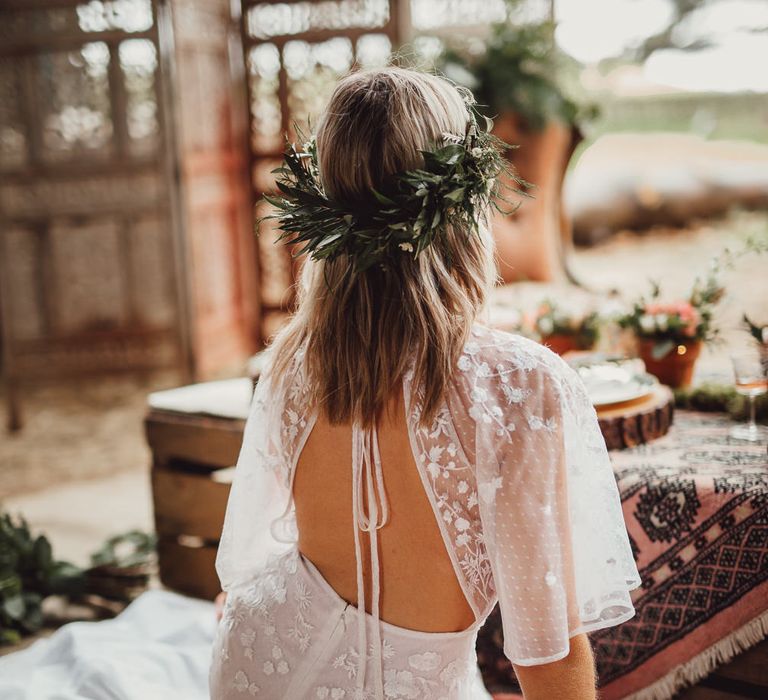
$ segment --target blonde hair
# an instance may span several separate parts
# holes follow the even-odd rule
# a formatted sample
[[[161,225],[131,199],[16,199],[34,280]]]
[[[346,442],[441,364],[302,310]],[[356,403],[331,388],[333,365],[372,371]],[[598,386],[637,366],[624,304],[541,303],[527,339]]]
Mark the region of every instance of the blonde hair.
[[[277,377],[284,376],[301,345],[306,341],[305,367],[313,404],[321,409],[331,423],[357,422],[368,426],[378,418],[413,360],[414,387],[421,387],[421,422],[426,425],[434,418],[475,319],[496,277],[493,243],[484,211],[479,232],[449,228],[416,257],[407,253],[397,256],[384,270],[376,264],[360,274],[354,271],[352,262],[346,255],[331,261],[307,261],[302,269],[296,313],[273,341],[273,371]],[[345,201],[367,202],[371,188],[380,188],[388,176],[422,166],[422,152],[442,143],[445,132],[464,136],[469,116],[462,94],[446,80],[430,74],[394,67],[350,74],[337,84],[317,130],[318,159],[323,187],[328,195]]]

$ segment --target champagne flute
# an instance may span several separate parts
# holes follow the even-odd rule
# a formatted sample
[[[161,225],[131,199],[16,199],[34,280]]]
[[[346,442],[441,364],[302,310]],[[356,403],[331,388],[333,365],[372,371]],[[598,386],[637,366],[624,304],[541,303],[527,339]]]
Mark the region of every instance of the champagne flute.
[[[735,425],[730,432],[731,437],[756,442],[766,437],[766,430],[757,424],[755,418],[755,400],[757,396],[765,394],[768,390],[768,377],[757,354],[744,352],[731,356],[735,378],[735,388],[738,393],[748,398],[749,404],[749,420],[746,425]]]

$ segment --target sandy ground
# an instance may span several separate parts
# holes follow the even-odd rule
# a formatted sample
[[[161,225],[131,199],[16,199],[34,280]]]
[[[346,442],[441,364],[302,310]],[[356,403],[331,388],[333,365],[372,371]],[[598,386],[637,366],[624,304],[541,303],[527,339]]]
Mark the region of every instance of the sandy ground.
[[[57,557],[83,563],[107,536],[133,528],[152,529],[151,502],[148,475],[150,459],[142,431],[147,392],[174,385],[174,377],[163,376],[140,381],[123,378],[31,386],[24,394],[26,426],[16,435],[0,434],[0,497],[6,510],[25,514],[34,528],[50,534]],[[768,214],[739,213],[717,222],[702,222],[684,230],[658,229],[641,234],[622,232],[598,247],[575,251],[572,268],[583,281],[596,290],[602,299],[611,288],[621,289],[625,297],[646,290],[649,277],[658,280],[669,295],[685,294],[696,276],[705,270],[709,260],[727,245],[737,250],[746,236],[768,232]],[[729,291],[717,315],[728,344],[703,354],[698,374],[716,373],[728,377],[728,350],[749,343],[749,338],[738,326],[743,311],[768,322],[768,256],[743,258],[724,278]]]

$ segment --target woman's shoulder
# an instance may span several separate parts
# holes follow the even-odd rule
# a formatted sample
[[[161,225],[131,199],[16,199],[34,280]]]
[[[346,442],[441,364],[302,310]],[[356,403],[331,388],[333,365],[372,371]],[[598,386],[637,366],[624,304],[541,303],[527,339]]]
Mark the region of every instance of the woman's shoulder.
[[[472,328],[470,338],[465,345],[459,368],[468,370],[472,368],[481,377],[508,377],[513,373],[521,378],[527,377],[532,379],[540,375],[555,376],[571,370],[562,358],[547,347],[527,337],[475,323]]]
[[[557,354],[534,340],[512,333],[476,324],[459,360],[459,392],[466,395],[465,404],[476,406],[481,403],[485,410],[510,416],[519,412],[554,415],[560,413],[564,402],[574,395],[580,396],[583,392],[579,387],[581,381],[577,373]]]

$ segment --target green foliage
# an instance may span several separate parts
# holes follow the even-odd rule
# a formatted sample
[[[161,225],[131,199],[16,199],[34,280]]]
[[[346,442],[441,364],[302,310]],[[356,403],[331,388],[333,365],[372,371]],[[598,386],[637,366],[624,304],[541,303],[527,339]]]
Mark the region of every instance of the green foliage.
[[[91,566],[106,566],[124,568],[146,565],[154,556],[157,539],[155,533],[147,533],[137,530],[132,530],[125,533],[111,537],[96,552],[91,555]]]
[[[745,420],[748,415],[748,399],[738,394],[733,386],[710,383],[705,383],[693,388],[684,388],[675,390],[675,405],[680,408],[708,412],[727,412],[734,420]],[[768,423],[768,395],[756,396],[756,418],[759,422]]]
[[[284,155],[285,165],[275,170],[280,197],[265,195],[264,199],[278,210],[265,218],[279,221],[282,232],[279,240],[300,246],[294,255],[308,254],[315,260],[332,260],[345,254],[354,261],[355,271],[359,273],[376,264],[386,267],[387,262],[395,256],[410,254],[415,257],[440,237],[449,226],[473,236],[489,206],[499,208],[498,200],[502,201],[500,175],[504,175],[515,183],[514,191],[519,192],[524,183],[515,177],[502,151],[508,146],[490,134],[491,121],[475,113],[467,95],[467,105],[470,118],[465,136],[444,135],[445,143],[423,153],[424,163],[422,168],[396,175],[379,191],[372,191],[367,201],[351,205],[326,196],[320,178],[315,141],[310,139],[299,152],[294,144],[288,144]]]
[[[543,128],[549,121],[559,121],[571,124],[596,117],[597,109],[594,105],[583,109],[563,92],[557,80],[564,58],[557,48],[553,38],[554,25],[550,22],[517,24],[508,21],[492,24],[491,33],[482,52],[475,52],[471,41],[454,39],[438,58],[436,67],[448,77],[472,89],[480,104],[484,105],[486,115],[492,116],[511,111],[523,118],[527,127],[535,130]]]
[[[9,514],[1,514],[0,519],[0,645],[17,643],[23,635],[33,633],[41,628],[43,621],[41,606],[44,598],[52,594],[77,598],[88,592],[99,592],[89,578],[93,569],[85,571],[67,562],[55,560],[49,540],[45,536],[32,534],[24,518],[13,519]],[[90,557],[93,567],[106,566],[120,569],[146,565],[155,555],[156,535],[133,530],[110,538]]]
[[[84,571],[66,562],[54,560],[50,543],[43,535],[33,536],[25,520],[20,517],[17,522],[7,513],[0,516],[0,644],[17,642],[22,634],[34,632],[40,628],[43,622],[41,607],[42,599],[51,594],[72,595],[82,591],[85,584]]]

